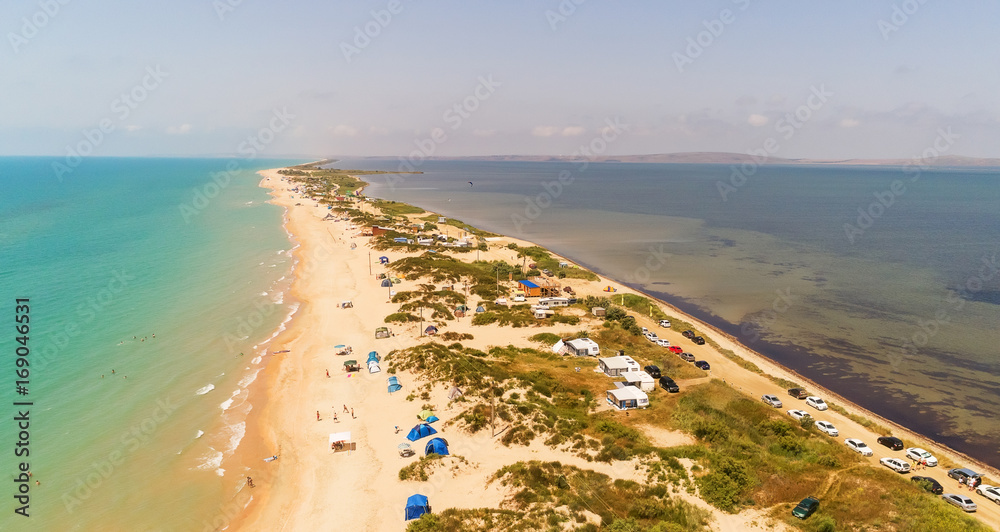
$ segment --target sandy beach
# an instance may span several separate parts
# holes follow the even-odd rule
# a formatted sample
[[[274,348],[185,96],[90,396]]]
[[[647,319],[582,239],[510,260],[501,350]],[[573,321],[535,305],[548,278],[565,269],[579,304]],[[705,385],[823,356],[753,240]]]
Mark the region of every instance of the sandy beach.
[[[644,479],[631,462],[594,463],[547,447],[536,439],[530,447],[505,446],[487,432],[470,434],[446,426],[440,434],[448,440],[452,454],[468,458],[425,482],[399,481],[398,470],[414,459],[402,459],[396,451],[424,403],[435,404],[439,430],[460,411],[449,407],[448,386],[434,386],[430,401],[408,401],[406,396],[423,382],[405,370],[396,374],[404,389],[390,395],[386,389],[387,373],[344,372],[344,359],[357,359],[363,366],[369,350],[384,354],[424,342],[418,325],[394,326],[391,338],[375,339],[374,332],[397,307],[373,276],[386,270],[376,259],[385,254],[392,262],[403,256],[399,251],[374,252],[350,223],[325,221],[328,209],[289,190],[295,186],[274,170],[263,171],[261,186],[271,189],[272,202],[286,208],[286,227],[298,246],[294,252],[297,262],[291,296],[302,304],[286,330],[268,346],[271,360],[252,395],[263,408],[254,408],[238,458],[254,481],[254,487],[242,487],[213,529],[268,531],[297,530],[404,531],[403,508],[406,498],[417,492],[428,496],[433,509],[498,507],[507,494],[499,484],[485,482],[500,467],[522,460],[555,460],[619,478],[640,481]],[[895,435],[918,443],[938,456],[996,478],[998,473],[863,410],[772,362],[704,324],[661,303],[663,310],[698,327],[724,348],[759,366],[765,373],[796,382],[860,415],[892,428]],[[527,339],[538,332],[571,333],[581,327],[557,324],[543,328],[472,327],[470,317],[448,323],[448,331],[475,335],[463,345],[480,349],[509,345],[539,347]],[[704,356],[712,365],[711,375],[756,399],[766,393],[787,397],[769,378],[744,369],[718,352]],[[694,496],[681,492],[681,497],[714,513],[713,530],[784,530],[786,525],[766,517],[767,510],[747,510],[735,515],[716,510]],[[842,432],[874,444],[877,435],[846,417],[831,411],[824,413]],[[621,294],[635,291],[603,278],[589,282],[573,282],[579,296],[601,295],[603,287],[613,285]],[[693,442],[686,434],[651,430],[646,434],[661,447]],[[333,453],[329,444],[330,433],[350,432],[357,450]],[[980,502],[977,518],[1000,530],[1000,506]],[[481,258],[511,260],[513,252],[503,247],[508,243],[531,244],[505,237]],[[637,316],[639,322],[677,345],[685,341],[678,332],[660,328],[648,317]],[[926,473],[950,488],[956,483],[946,477],[945,466]],[[354,349],[350,356],[336,356],[334,346],[344,344]],[[876,452],[870,460],[876,468],[883,449],[872,445]],[[425,439],[411,444],[421,456]],[[260,460],[275,453],[280,457],[271,463]],[[353,308],[340,308],[341,301],[352,301]],[[414,281],[404,279],[403,290]],[[610,408],[602,400],[600,410]]]

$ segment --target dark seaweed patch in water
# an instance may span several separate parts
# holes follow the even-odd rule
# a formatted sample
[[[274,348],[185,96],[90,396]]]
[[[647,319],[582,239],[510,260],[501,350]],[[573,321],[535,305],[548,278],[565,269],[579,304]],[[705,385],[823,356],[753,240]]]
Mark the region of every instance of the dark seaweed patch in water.
[[[963,290],[960,293],[963,299],[975,302],[981,302],[996,305],[1000,305],[1000,290],[982,290],[975,292],[971,292]]]

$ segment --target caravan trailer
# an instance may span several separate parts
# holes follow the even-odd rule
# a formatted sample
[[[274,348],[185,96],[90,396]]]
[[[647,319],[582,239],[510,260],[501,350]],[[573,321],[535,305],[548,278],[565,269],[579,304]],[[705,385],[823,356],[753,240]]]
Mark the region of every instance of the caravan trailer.
[[[557,307],[564,307],[569,306],[569,298],[553,297],[546,298],[540,298],[537,305],[545,306],[550,308]]]

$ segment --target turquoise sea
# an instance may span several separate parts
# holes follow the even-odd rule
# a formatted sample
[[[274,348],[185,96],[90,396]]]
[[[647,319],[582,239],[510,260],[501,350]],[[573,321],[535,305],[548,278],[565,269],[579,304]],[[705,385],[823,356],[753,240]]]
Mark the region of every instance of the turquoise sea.
[[[416,161],[420,174],[373,177],[369,195],[418,205],[487,230],[531,240],[594,270],[656,296],[738,338],[742,343],[874,412],[1000,468],[1000,271],[1000,168],[781,166],[736,168],[728,165],[459,161]],[[391,159],[357,159],[336,162],[340,168],[398,169],[401,162]]]
[[[282,227],[283,209],[269,204],[255,171],[303,161],[200,159],[86,159],[60,182],[49,158],[0,158],[0,310],[0,395],[3,473],[15,482],[5,482],[0,530],[212,530],[222,508],[245,483],[244,471],[227,469],[227,459],[242,439],[249,407],[247,388],[267,361],[263,347],[296,308],[283,297],[292,273],[291,240]],[[16,393],[15,299],[30,298],[27,395]],[[25,483],[30,497],[26,518],[13,512],[23,504],[12,498]],[[26,433],[16,429],[13,418],[26,409],[30,420]],[[16,482],[22,460],[32,472],[29,483]],[[17,457],[14,450],[26,447],[31,455]],[[31,401],[33,406],[14,407],[14,401]]]

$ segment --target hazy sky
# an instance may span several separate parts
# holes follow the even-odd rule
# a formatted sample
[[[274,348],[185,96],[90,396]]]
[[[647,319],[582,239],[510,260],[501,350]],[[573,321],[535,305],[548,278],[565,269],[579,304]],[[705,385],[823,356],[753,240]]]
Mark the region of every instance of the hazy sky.
[[[436,155],[571,154],[582,146],[595,146],[609,155],[690,151],[748,152],[768,146],[777,156],[797,158],[916,157],[936,143],[949,154],[1000,157],[1000,3],[984,0],[847,0],[824,2],[742,0],[682,1],[536,0],[341,1],[181,0],[154,3],[122,1],[42,0],[4,4],[0,25],[0,155],[63,155],[76,147],[95,155],[207,155],[245,153],[251,135],[258,155],[401,155],[417,150]]]

